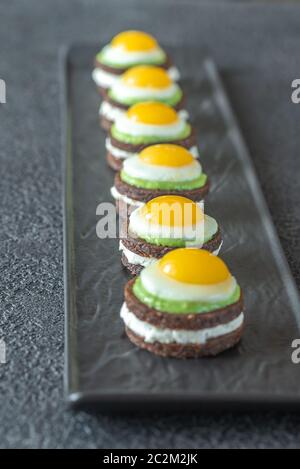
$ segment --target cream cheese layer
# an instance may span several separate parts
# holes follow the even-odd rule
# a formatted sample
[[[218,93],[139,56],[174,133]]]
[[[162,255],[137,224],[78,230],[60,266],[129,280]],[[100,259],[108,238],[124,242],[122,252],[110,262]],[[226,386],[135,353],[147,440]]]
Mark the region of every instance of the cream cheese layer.
[[[150,343],[158,342],[165,344],[177,343],[178,344],[206,344],[208,340],[220,337],[235,331],[242,326],[244,319],[244,315],[242,311],[235,319],[226,323],[214,327],[195,330],[159,328],[137,318],[134,313],[128,310],[126,303],[123,303],[121,310],[120,315],[127,327],[136,334],[144,339],[145,342]]]

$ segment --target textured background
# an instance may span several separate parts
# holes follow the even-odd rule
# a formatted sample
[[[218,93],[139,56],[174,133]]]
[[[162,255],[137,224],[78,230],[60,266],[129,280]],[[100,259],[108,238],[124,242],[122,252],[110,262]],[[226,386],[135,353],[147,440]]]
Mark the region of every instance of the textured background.
[[[133,27],[149,30],[158,36],[162,42],[192,44],[196,42],[209,47],[219,66],[234,108],[238,117],[284,249],[296,280],[300,284],[300,247],[299,236],[300,220],[299,163],[298,159],[300,106],[290,103],[291,81],[299,75],[300,59],[298,48],[300,25],[299,5],[294,4],[230,3],[165,0],[140,1],[111,0],[107,3],[94,0],[48,1],[29,0],[25,2],[2,0],[0,4],[0,77],[7,82],[7,105],[0,105],[0,165],[2,178],[0,186],[1,247],[0,336],[5,338],[8,351],[6,365],[0,365],[1,418],[0,447],[187,447],[248,447],[299,446],[300,416],[293,414],[232,414],[182,416],[112,417],[66,410],[63,400],[63,301],[62,256],[61,173],[58,56],[58,49],[63,43],[105,41],[117,30]]]

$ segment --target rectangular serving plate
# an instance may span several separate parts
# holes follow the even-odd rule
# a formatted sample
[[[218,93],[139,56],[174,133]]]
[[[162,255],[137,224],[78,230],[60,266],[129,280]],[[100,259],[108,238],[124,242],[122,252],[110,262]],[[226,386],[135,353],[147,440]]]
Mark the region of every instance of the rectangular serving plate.
[[[64,180],[65,353],[65,387],[67,401],[73,405],[96,405],[105,411],[161,410],[248,410],[260,408],[300,409],[300,373],[291,358],[293,339],[299,338],[299,296],[269,213],[250,158],[215,65],[211,59],[205,58],[198,48],[175,48],[172,55],[184,73],[182,85],[186,93],[193,121],[198,130],[201,161],[212,182],[212,188],[206,204],[206,211],[220,221],[224,242],[221,254],[244,289],[246,326],[242,342],[239,346],[214,358],[191,360],[181,360],[161,358],[133,346],[126,337],[119,313],[123,298],[123,286],[129,278],[121,266],[117,239],[99,239],[96,235],[96,207],[101,202],[113,202],[109,191],[113,181],[113,174],[105,162],[105,134],[99,129],[98,112],[100,99],[91,77],[93,58],[98,48],[91,45],[75,45],[61,53],[62,73],[62,108]]]

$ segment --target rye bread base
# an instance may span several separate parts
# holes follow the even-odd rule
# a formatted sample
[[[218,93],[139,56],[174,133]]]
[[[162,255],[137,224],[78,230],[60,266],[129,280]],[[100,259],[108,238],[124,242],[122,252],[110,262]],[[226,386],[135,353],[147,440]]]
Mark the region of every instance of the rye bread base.
[[[159,342],[149,343],[145,342],[143,338],[135,333],[126,326],[125,329],[127,336],[132,343],[138,347],[146,350],[156,355],[163,357],[182,359],[194,358],[211,357],[215,356],[237,345],[241,339],[244,327],[243,324],[240,328],[230,333],[220,337],[208,340],[205,344],[179,344],[175,343],[165,344]]]
[[[104,116],[100,114],[99,117],[100,126],[105,132],[109,133],[110,130],[112,125],[113,125],[113,121],[111,121]]]
[[[120,194],[130,198],[137,201],[145,203],[156,197],[167,195],[179,195],[190,199],[196,202],[203,200],[208,193],[210,186],[210,182],[208,178],[207,179],[205,185],[200,188],[189,190],[172,190],[150,189],[139,188],[128,184],[120,179],[120,173],[116,173],[114,181],[114,185],[117,190]]]
[[[123,266],[124,267],[134,276],[138,275],[143,269],[143,267],[139,265],[133,264],[129,262],[125,254],[122,251],[121,258],[121,262]]]
[[[123,201],[124,200],[118,199],[120,200],[115,200],[116,212],[119,216],[121,220],[125,222],[127,221],[128,223],[128,218],[135,209],[137,209],[137,205],[130,205]]]
[[[95,68],[98,68],[108,73],[118,76],[122,74],[128,70],[128,69],[133,67],[129,67],[117,68],[110,66],[104,64],[100,62],[95,57],[94,64]],[[172,63],[169,56],[166,56],[166,59],[164,63],[159,65],[159,67],[166,69],[170,68],[172,65]]]
[[[149,307],[138,300],[133,293],[132,289],[135,279],[131,279],[125,286],[125,301],[128,308],[139,319],[160,328],[191,330],[197,330],[215,327],[233,320],[243,311],[243,298],[242,291],[240,298],[236,303],[220,309],[206,313],[197,314],[184,314],[186,315],[164,313]],[[216,338],[208,340],[205,344],[163,344],[159,342],[149,343],[145,342],[143,337],[139,336],[127,327],[125,328],[128,337],[134,344],[155,354],[166,357],[185,358],[195,358],[207,356],[214,356],[234,346],[240,341],[244,327],[244,323],[238,329],[232,332]]]
[[[122,169],[123,163],[123,159],[114,157],[109,151],[107,151],[106,156],[106,160],[109,167],[115,171],[119,171]]]
[[[126,238],[122,239],[122,243],[127,249],[136,254],[145,257],[154,258],[158,259],[162,257],[167,253],[177,248],[172,247],[162,246],[150,244],[139,238],[132,238],[129,236]],[[203,245],[201,249],[213,252],[219,248],[221,244],[222,240],[221,233],[219,229],[213,238]],[[130,263],[123,251],[121,258],[121,261],[124,267],[133,275],[137,275],[143,270],[143,266]]]
[[[145,148],[156,143],[154,142],[150,144],[135,144],[125,143],[114,138],[110,131],[109,138],[112,145],[113,146],[121,150],[133,153],[139,153]],[[195,130],[192,126],[191,131],[189,136],[183,139],[179,139],[170,141],[160,142],[155,142],[158,143],[170,143],[181,146],[187,149],[197,145],[197,135]]]

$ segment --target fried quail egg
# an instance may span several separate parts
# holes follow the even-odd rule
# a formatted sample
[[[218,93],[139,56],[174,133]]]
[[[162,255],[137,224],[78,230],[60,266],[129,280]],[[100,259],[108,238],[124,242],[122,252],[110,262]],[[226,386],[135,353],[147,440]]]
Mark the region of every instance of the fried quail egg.
[[[188,150],[180,146],[171,144],[158,144],[147,147],[137,155],[129,158],[124,161],[123,168],[123,172],[132,177],[150,181],[165,181],[172,182],[191,181],[199,177],[202,172],[201,164],[192,155]]]
[[[164,257],[147,267],[142,271],[140,276],[143,287],[150,293],[159,297],[166,299],[182,301],[192,301],[215,302],[226,301],[235,291],[237,284],[236,280],[231,274],[223,260],[204,250],[192,248],[180,248],[167,253]]]
[[[109,92],[109,96],[116,101],[128,105],[134,104],[136,102],[149,100],[162,101],[174,106],[182,99],[182,92],[179,86],[175,83],[172,80],[166,71],[161,67],[146,65],[140,65],[131,68],[121,75],[120,79],[115,83]]]

